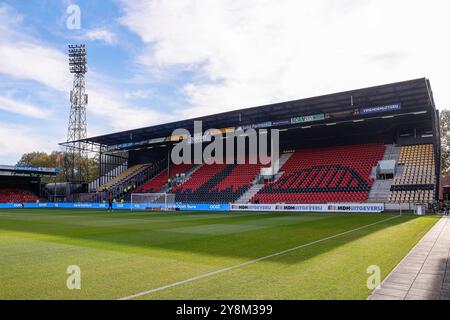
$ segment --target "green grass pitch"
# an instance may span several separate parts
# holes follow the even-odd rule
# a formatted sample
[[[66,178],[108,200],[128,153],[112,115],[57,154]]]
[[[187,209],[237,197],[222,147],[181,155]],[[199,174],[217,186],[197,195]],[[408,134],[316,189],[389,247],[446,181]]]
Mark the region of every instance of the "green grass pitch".
[[[0,299],[117,299],[191,279],[196,279],[137,297],[137,299],[366,299],[370,292],[366,285],[368,265],[379,265],[383,279],[439,218],[430,216],[423,217],[405,216],[393,218],[389,215],[294,214],[208,213],[183,213],[117,212],[46,209],[0,210]],[[68,265],[78,265],[81,270],[81,290],[67,290],[66,281],[69,276],[66,272]],[[204,277],[196,277],[305,244],[311,244],[292,251]]]

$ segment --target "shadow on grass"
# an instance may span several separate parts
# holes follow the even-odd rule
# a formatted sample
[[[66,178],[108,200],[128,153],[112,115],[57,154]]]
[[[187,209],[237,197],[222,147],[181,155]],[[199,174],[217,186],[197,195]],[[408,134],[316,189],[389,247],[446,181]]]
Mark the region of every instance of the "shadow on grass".
[[[242,215],[207,218],[214,215],[191,214],[182,216],[196,219],[171,221],[171,217],[180,217],[181,215],[164,216],[160,215],[144,216],[139,215],[129,219],[127,215],[112,216],[102,213],[92,215],[76,214],[80,219],[69,219],[65,221],[54,212],[54,218],[41,219],[25,220],[3,219],[0,215],[0,229],[18,232],[25,232],[24,237],[33,238],[30,234],[34,234],[41,240],[93,248],[145,255],[155,254],[154,249],[165,251],[175,259],[179,253],[190,253],[203,256],[207,259],[212,256],[238,258],[249,260],[268,255],[352,230],[359,229],[313,245],[314,250],[307,250],[302,254],[291,255],[286,259],[277,259],[278,263],[294,264],[324,253],[368,235],[416,219],[414,216],[403,216],[387,220],[393,216],[383,215],[293,214]],[[152,218],[163,217],[168,221],[152,222]],[[141,223],[137,217],[149,220]],[[123,221],[123,225],[112,223]]]

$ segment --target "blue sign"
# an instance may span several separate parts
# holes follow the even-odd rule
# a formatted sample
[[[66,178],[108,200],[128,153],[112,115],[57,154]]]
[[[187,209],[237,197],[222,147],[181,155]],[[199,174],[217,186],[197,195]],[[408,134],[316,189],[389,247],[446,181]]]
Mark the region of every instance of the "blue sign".
[[[53,168],[37,167],[30,167],[16,166],[15,169],[17,171],[29,171],[34,172],[53,173],[59,173],[61,169],[57,168]]]
[[[183,211],[230,211],[230,204],[193,204],[177,203],[169,205],[169,207]],[[136,203],[132,205],[127,203],[122,204],[117,204],[119,209],[123,207],[124,209],[143,210],[155,208],[155,209],[159,208],[164,207],[164,204],[152,203]]]
[[[230,205],[228,204],[175,204],[175,207],[182,211],[229,211],[230,209]]]
[[[379,113],[388,112],[397,111],[401,109],[401,103],[397,103],[395,104],[387,105],[371,107],[369,108],[361,108],[360,110],[360,114],[362,115],[375,113]]]
[[[108,209],[108,204],[104,203],[23,203],[0,203],[0,209],[30,208],[48,208],[71,209]],[[176,209],[183,211],[230,211],[230,204],[188,204],[178,203],[176,204],[169,204],[169,208]],[[127,203],[113,203],[113,209],[122,210],[148,210],[161,208],[165,206],[165,204],[151,203],[137,203],[133,204]]]
[[[22,204],[6,203],[0,203],[0,209],[5,209],[18,208],[22,208],[23,206]]]
[[[282,126],[289,125],[291,124],[291,120],[289,119],[285,119],[287,120],[281,120],[273,121],[272,125],[275,127],[278,126]]]
[[[61,169],[57,168],[38,167],[26,166],[11,166],[1,165],[0,168],[0,170],[17,171],[37,172],[44,173],[59,173]]]

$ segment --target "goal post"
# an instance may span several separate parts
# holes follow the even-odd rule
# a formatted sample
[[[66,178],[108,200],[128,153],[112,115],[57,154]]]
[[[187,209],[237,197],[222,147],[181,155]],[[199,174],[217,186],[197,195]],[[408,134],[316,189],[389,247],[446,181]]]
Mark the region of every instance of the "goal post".
[[[175,210],[175,194],[167,193],[131,193],[131,210],[149,210],[162,211]]]

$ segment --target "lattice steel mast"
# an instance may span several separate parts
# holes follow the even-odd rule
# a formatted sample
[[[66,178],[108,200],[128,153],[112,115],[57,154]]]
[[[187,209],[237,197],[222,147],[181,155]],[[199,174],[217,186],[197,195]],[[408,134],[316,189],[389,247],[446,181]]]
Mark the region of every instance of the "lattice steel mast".
[[[79,45],[69,45],[69,62],[70,72],[74,75],[73,88],[70,94],[70,99],[71,105],[68,128],[67,139],[67,157],[68,167],[66,172],[68,180],[72,182],[83,182],[83,163],[87,155],[85,151],[84,144],[78,140],[87,138],[86,108],[88,103],[88,96],[85,92],[85,75],[87,72],[87,52],[84,44]]]

